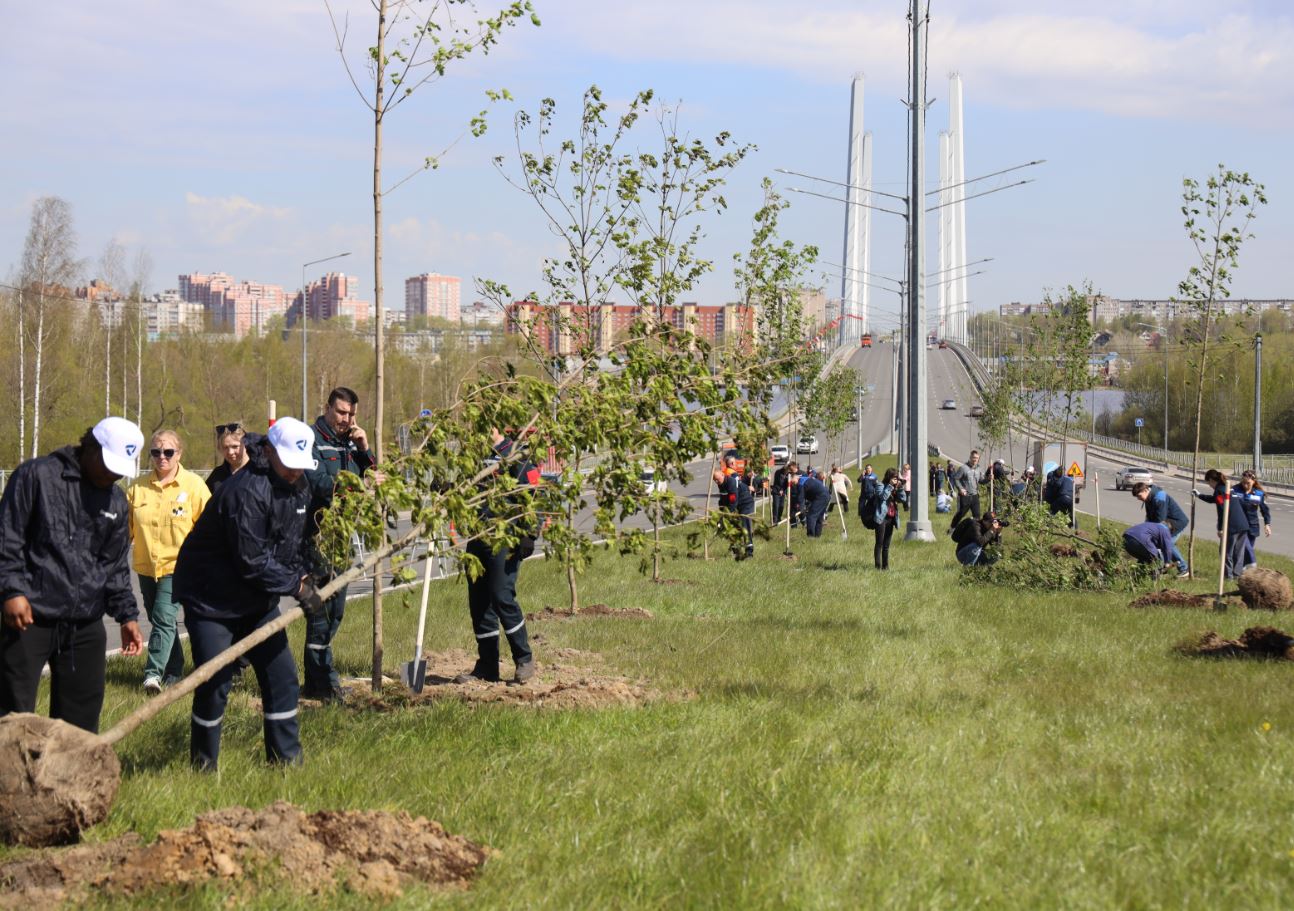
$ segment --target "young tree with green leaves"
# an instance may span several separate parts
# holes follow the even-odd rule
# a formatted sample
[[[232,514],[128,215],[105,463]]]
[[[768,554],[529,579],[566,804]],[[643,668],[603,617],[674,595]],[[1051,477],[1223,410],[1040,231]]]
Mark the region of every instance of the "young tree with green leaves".
[[[1194,413],[1195,425],[1191,478],[1194,484],[1200,476],[1200,441],[1206,378],[1210,379],[1210,366],[1215,346],[1226,341],[1224,333],[1215,338],[1225,319],[1224,303],[1231,296],[1230,288],[1243,242],[1253,236],[1249,229],[1257,213],[1258,206],[1266,204],[1265,188],[1246,172],[1238,172],[1221,165],[1202,184],[1193,178],[1184,179],[1181,211],[1188,239],[1197,259],[1178,286],[1178,294],[1174,299],[1190,313],[1185,335],[1195,393]],[[1196,498],[1192,497],[1187,560],[1192,572],[1196,525]]]
[[[426,156],[422,167],[385,187],[383,172],[383,132],[387,116],[422,88],[443,79],[449,66],[478,52],[487,55],[500,39],[504,30],[524,20],[540,25],[530,0],[515,0],[499,9],[495,15],[479,18],[477,0],[371,0],[376,16],[375,43],[368,48],[364,61],[371,83],[372,97],[361,88],[346,52],[348,18],[339,22],[328,0],[324,0],[333,28],[337,49],[353,88],[372,116],[374,141],[372,166],[375,372],[376,388],[372,449],[379,460],[383,455],[385,416],[385,339],[383,283],[383,204],[385,197],[421,171],[436,166],[439,156]],[[376,691],[380,687],[382,659],[381,571],[376,573],[373,594],[374,634],[372,686]],[[486,126],[484,110],[470,123],[470,132],[479,137]],[[489,92],[489,100],[496,100],[505,93]]]

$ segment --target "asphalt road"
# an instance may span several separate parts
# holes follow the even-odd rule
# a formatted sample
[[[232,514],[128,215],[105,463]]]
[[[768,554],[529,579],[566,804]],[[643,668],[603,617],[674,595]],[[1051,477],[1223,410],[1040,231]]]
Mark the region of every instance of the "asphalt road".
[[[969,417],[969,407],[982,401],[955,351],[936,349],[928,352],[928,388],[930,399],[929,442],[954,459],[964,460],[979,443],[976,420]],[[1081,494],[1078,511],[1095,515],[1099,494],[1101,515],[1125,523],[1134,524],[1144,520],[1144,507],[1127,491],[1115,491],[1114,473],[1121,466],[1140,463],[1116,461],[1088,454],[1088,489]],[[1294,504],[1287,498],[1271,497],[1269,503],[1273,518],[1273,537],[1260,537],[1257,546],[1258,553],[1273,553],[1294,558]],[[1196,500],[1196,546],[1216,546],[1216,513],[1214,507]],[[1015,446],[983,453],[981,465],[986,467],[995,458],[1004,458],[1017,473],[1027,466],[1026,440],[1015,440]],[[1192,501],[1191,486],[1187,479],[1155,473],[1155,480],[1190,514]],[[939,410],[941,400],[953,398],[959,407],[954,411]],[[1179,545],[1185,553],[1186,537],[1179,539]],[[1154,472],[1155,465],[1144,465]]]

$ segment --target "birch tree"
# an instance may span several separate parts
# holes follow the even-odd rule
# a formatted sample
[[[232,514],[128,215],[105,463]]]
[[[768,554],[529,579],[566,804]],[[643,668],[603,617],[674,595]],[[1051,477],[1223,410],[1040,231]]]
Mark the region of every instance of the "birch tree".
[[[42,391],[45,352],[49,336],[47,307],[55,300],[67,298],[81,271],[81,264],[76,258],[77,243],[70,205],[59,197],[47,196],[39,199],[34,203],[22,258],[21,283],[35,302],[35,326],[32,335],[34,363],[32,370],[31,457],[39,455],[40,446]]]

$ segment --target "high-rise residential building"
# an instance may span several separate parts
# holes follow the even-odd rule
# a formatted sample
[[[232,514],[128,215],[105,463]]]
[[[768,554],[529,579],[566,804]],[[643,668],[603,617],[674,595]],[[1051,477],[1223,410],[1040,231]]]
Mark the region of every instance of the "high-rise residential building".
[[[745,304],[703,305],[688,303],[667,306],[658,316],[655,310],[608,303],[589,306],[566,303],[548,305],[519,300],[507,306],[505,333],[531,338],[547,354],[569,355],[590,344],[600,353],[605,353],[625,337],[630,326],[637,320],[658,318],[680,329],[685,328],[712,345],[749,344],[753,341],[755,328],[755,309]]]
[[[417,317],[435,317],[458,323],[460,319],[460,307],[461,281],[459,277],[434,273],[424,274],[407,278],[405,284],[405,311],[407,321]]]
[[[290,303],[281,285],[247,281],[238,282],[225,273],[179,275],[178,298],[185,302],[200,305],[209,318],[212,331],[232,333],[237,339],[249,333],[263,334],[272,317],[285,315]]]
[[[373,315],[373,304],[358,297],[358,278],[341,273],[329,272],[318,280],[310,282],[306,289],[306,315],[313,320],[323,320],[346,316],[356,326],[368,323]],[[301,295],[298,294],[293,304],[296,314],[300,312]]]
[[[466,325],[477,326],[499,326],[504,322],[504,312],[495,304],[485,301],[478,300],[461,309],[461,322]]]
[[[213,306],[212,295],[223,291],[234,284],[234,279],[227,274],[218,272],[209,274],[193,273],[178,276],[180,296],[186,301],[201,304],[206,310],[211,310]]]

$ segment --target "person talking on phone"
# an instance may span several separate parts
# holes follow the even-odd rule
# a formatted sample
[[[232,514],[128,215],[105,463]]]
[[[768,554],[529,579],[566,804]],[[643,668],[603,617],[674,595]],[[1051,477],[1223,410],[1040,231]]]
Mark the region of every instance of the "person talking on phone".
[[[371,470],[374,464],[366,432],[357,424],[358,395],[351,388],[339,386],[330,391],[325,410],[313,423],[314,442],[312,454],[317,466],[304,472],[311,495],[307,526],[307,559],[317,587],[323,587],[333,576],[332,570],[319,552],[316,542],[319,526],[319,513],[331,506],[338,475],[344,470],[360,476]],[[348,587],[343,587],[325,602],[322,610],[308,617],[303,663],[304,677],[301,696],[330,702],[344,696],[339,676],[334,667],[331,646],[343,619]]]

